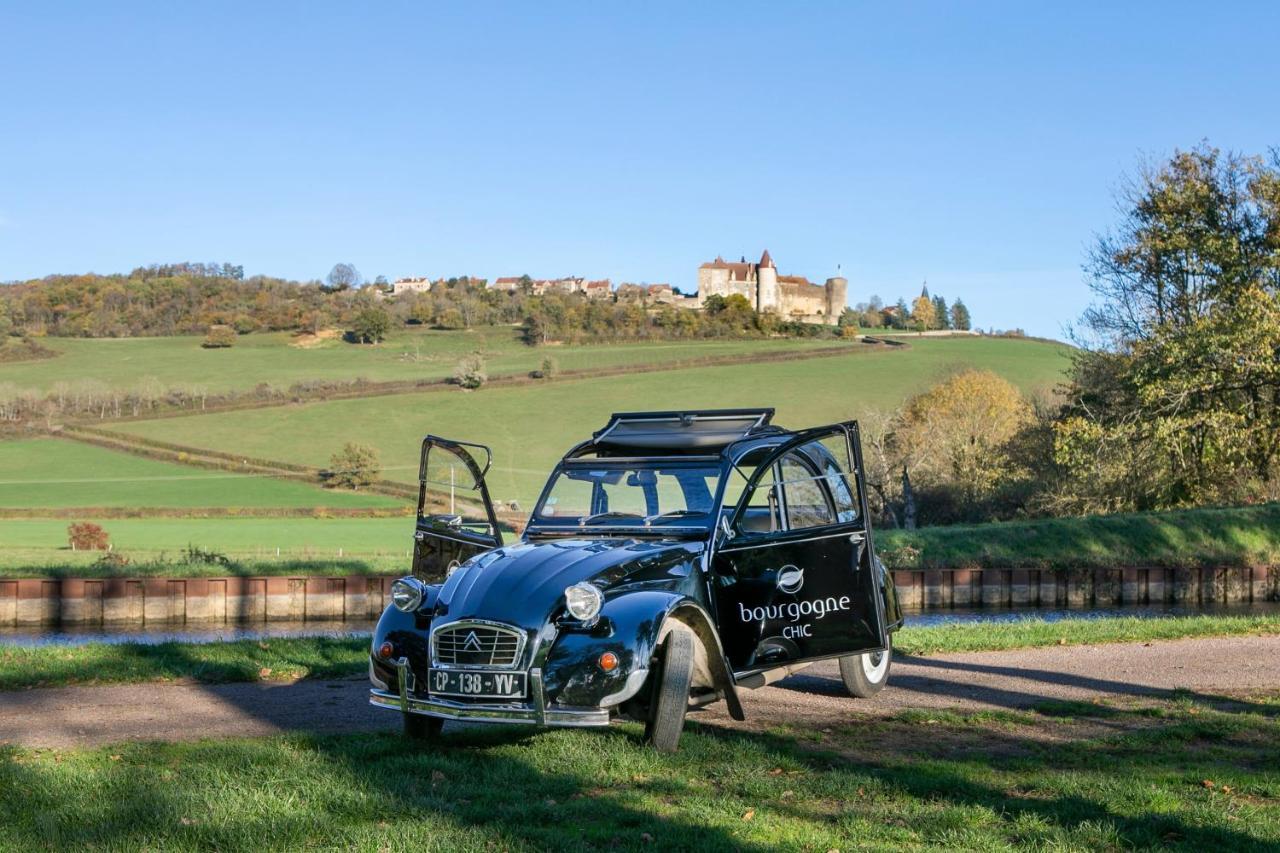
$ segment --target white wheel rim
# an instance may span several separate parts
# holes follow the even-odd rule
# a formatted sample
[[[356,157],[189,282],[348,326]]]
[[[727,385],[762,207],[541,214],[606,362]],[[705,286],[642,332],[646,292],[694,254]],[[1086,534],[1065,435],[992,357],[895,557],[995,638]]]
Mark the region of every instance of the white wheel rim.
[[[864,675],[872,683],[877,683],[883,679],[888,669],[890,654],[886,651],[879,652],[865,653],[860,656]]]

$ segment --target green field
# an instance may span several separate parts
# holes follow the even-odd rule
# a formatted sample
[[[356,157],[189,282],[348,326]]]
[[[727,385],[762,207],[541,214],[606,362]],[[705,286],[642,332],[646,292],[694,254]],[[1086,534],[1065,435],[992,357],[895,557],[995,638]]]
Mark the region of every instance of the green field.
[[[88,379],[116,388],[132,388],[146,378],[154,378],[164,387],[202,387],[211,393],[249,389],[263,382],[280,388],[308,380],[349,380],[360,378],[376,381],[435,379],[451,376],[459,358],[476,350],[484,354],[490,375],[528,372],[540,366],[544,356],[555,356],[561,369],[583,369],[666,362],[707,357],[803,350],[841,345],[835,340],[740,340],[604,344],[532,348],[520,343],[514,327],[485,327],[467,331],[443,331],[409,327],[394,331],[384,343],[374,346],[353,345],[334,338],[306,348],[290,345],[297,339],[287,332],[242,335],[231,349],[202,349],[200,336],[109,339],[44,338],[41,344],[62,354],[52,359],[0,365],[0,382],[49,392],[56,384]]]
[[[1186,700],[1110,706],[1048,704],[1031,711],[908,711],[893,715],[857,714],[844,724],[818,730],[790,725],[754,734],[694,723],[687,726],[677,755],[660,755],[640,744],[635,723],[598,731],[535,731],[513,727],[448,729],[439,745],[412,745],[393,733],[323,737],[300,735],[178,743],[127,743],[92,749],[37,750],[0,746],[0,846],[5,849],[396,850],[683,850],[714,851],[949,850],[1102,850],[1275,851],[1280,844],[1280,726],[1274,695],[1231,705],[1190,695]]]
[[[278,548],[285,559],[314,558],[401,556],[412,547],[413,519],[401,518],[173,518],[79,519],[99,523],[108,531],[114,550],[140,563],[155,558],[161,551],[175,558],[191,544],[236,558],[272,560]],[[67,519],[4,519],[0,521],[0,573],[38,575],[50,568],[72,571],[77,567],[86,567],[101,556],[101,552],[72,554],[67,547]],[[135,567],[126,574],[141,573]]]
[[[157,461],[76,442],[53,439],[0,441],[0,508],[123,507],[172,508],[211,507],[394,507],[404,503],[386,496],[324,489],[304,482],[228,473]],[[17,542],[0,535],[0,541],[10,546]]]
[[[1025,340],[989,338],[914,339],[908,349],[866,348],[845,356],[802,361],[695,368],[515,387],[388,396],[119,424],[122,431],[153,439],[311,465],[323,465],[345,440],[357,440],[380,449],[386,477],[407,482],[415,478],[419,441],[428,432],[490,444],[496,463],[489,482],[495,499],[517,500],[527,509],[562,452],[604,424],[610,412],[647,409],[775,406],[779,424],[798,428],[852,418],[872,411],[890,409],[959,368],[972,366],[995,370],[1028,392],[1046,391],[1061,379],[1069,350],[1063,346]]]

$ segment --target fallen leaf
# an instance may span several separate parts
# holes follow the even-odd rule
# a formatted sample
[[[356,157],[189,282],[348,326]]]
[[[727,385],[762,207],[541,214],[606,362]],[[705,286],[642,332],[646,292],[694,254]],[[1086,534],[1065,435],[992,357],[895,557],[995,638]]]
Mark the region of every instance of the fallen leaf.
[[[1207,789],[1211,789],[1215,787],[1215,783],[1210,780],[1206,779],[1201,782],[1202,786]]]
[[[181,825],[188,826],[193,825],[197,822],[195,820],[189,817],[184,817],[180,819]]]
[[[767,774],[771,776],[776,776],[780,775],[784,772],[782,768],[779,767],[771,769]]]
[[[556,799],[548,798],[544,801],[546,806],[553,807],[557,805]]]
[[[264,667],[259,670],[259,675],[261,678],[265,678],[269,677],[272,673],[272,668]]]
[[[640,836],[641,841],[647,843],[651,843],[654,841],[654,837],[648,832],[643,832]]]
[[[1223,785],[1220,790],[1224,793],[1231,793],[1233,790],[1233,788],[1229,786]]]
[[[263,650],[267,650],[270,648],[270,644],[266,642],[258,641],[258,647]]]
[[[118,761],[122,760],[122,755],[117,754],[113,754],[109,756],[110,760],[114,761]]]
[[[794,797],[794,791],[790,790],[786,790],[781,793],[780,797],[784,799]]]
[[[755,815],[755,809],[748,809],[742,816],[742,820],[749,821],[753,819]]]
[[[446,778],[445,774],[441,771],[437,770],[433,770],[431,776],[431,781],[434,782],[444,781]]]
[[[1063,646],[1067,644],[1065,638],[1059,638],[1057,641],[1057,645]]]

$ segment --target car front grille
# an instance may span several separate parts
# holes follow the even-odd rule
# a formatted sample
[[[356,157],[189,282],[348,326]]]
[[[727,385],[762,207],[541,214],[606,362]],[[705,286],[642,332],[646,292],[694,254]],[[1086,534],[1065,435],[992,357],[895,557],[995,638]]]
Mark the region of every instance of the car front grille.
[[[524,643],[524,633],[516,629],[487,623],[463,622],[445,626],[434,632],[432,639],[432,655],[434,664],[448,666],[470,666],[511,668],[518,664]]]

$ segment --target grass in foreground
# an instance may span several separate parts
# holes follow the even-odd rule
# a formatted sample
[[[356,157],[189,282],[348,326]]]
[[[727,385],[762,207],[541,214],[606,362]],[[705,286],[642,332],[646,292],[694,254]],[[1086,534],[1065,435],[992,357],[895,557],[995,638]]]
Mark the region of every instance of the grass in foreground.
[[[366,670],[369,640],[358,638],[316,638],[274,638],[261,641],[245,640],[217,643],[134,643],[36,647],[0,645],[0,690],[75,684],[191,679],[207,683],[358,675]],[[1092,619],[1049,621],[1030,619],[1012,623],[905,628],[895,635],[895,647],[899,654],[921,655],[1041,646],[1148,641],[1212,636],[1280,634],[1280,615]]]
[[[1185,704],[1138,712],[1109,708],[1105,721],[1031,713],[903,715],[820,732],[735,733],[696,724],[687,727],[678,755],[661,756],[640,745],[633,723],[603,731],[454,730],[437,746],[413,746],[393,734],[161,744],[128,744],[99,749],[49,751],[0,748],[0,846],[9,849],[264,849],[585,850],[608,849],[750,850],[913,849],[1088,849],[1274,850],[1280,842],[1280,703],[1262,702],[1236,713]]]
[[[878,531],[876,548],[887,565],[896,568],[1116,568],[1136,566],[1170,567],[1280,565],[1280,502],[1256,506],[1181,510],[925,528],[915,531]]]

